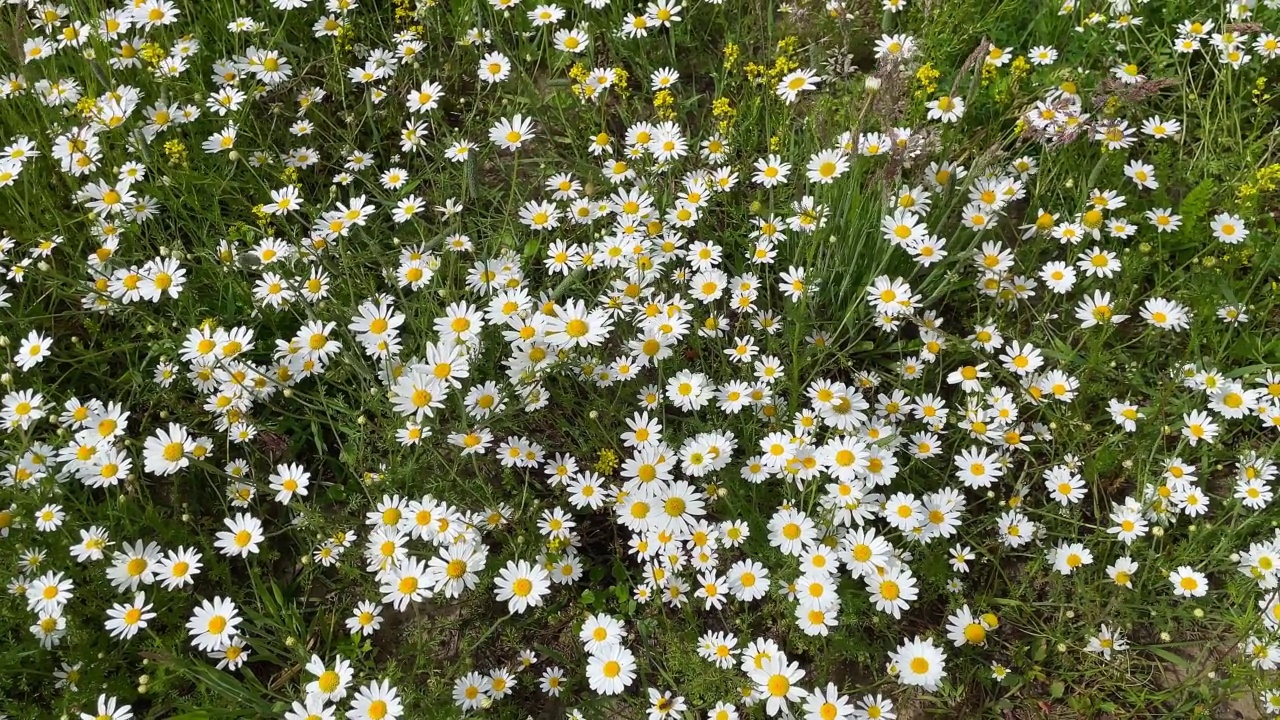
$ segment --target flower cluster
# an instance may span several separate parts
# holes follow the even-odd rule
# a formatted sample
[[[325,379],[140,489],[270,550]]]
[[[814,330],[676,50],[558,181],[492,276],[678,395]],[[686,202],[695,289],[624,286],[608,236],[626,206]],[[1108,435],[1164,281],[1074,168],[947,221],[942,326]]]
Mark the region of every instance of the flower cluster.
[[[1167,660],[1173,634],[1217,633],[1269,712],[1279,713],[1280,540],[1273,523],[1280,388],[1270,330],[1276,311],[1265,171],[1234,191],[1203,160],[1213,110],[1185,98],[1262,82],[1279,52],[1271,0],[1132,34],[1146,3],[1112,0],[1096,13],[1062,5],[1076,31],[1026,48],[983,41],[954,68],[930,56],[944,39],[903,0],[883,1],[885,32],[863,38],[876,65],[866,75],[801,62],[859,9],[831,0],[817,18],[793,7],[779,43],[726,35],[721,58],[693,63],[673,49],[736,20],[734,2],[541,5],[495,0],[461,14],[437,3],[398,2],[389,33],[375,4],[273,0],[223,25],[211,8],[139,0],[100,10],[28,1],[21,68],[0,83],[0,116],[19,131],[0,151],[0,195],[10,206],[0,240],[3,375],[0,380],[0,534],[6,631],[58,680],[33,691],[88,720],[190,710],[189,699],[227,690],[214,673],[235,675],[245,713],[297,720],[393,720],[436,709],[563,708],[575,718],[613,702],[624,716],[886,718],[931,696],[970,701],[981,684],[1003,683],[1024,698],[1043,695],[1045,643],[1091,655],[1101,678],[1119,654]],[[1263,102],[1231,141],[1269,153]],[[773,61],[735,70],[744,51]]]

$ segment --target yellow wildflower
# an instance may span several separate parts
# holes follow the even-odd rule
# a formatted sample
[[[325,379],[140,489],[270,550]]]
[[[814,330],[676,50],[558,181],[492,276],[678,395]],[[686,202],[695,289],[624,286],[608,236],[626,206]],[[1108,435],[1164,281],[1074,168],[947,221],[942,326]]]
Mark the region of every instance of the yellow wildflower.
[[[594,470],[602,475],[610,475],[618,466],[618,456],[612,449],[605,448],[598,451],[597,458],[593,466]]]
[[[159,64],[168,54],[164,47],[155,42],[147,42],[142,45],[141,52],[141,56],[145,62],[152,66]]]
[[[165,142],[163,149],[166,156],[171,163],[186,167],[188,153],[186,145],[180,139],[172,139]]]
[[[940,76],[940,72],[930,63],[926,63],[917,70],[915,76],[915,80],[919,87],[916,92],[916,98],[931,96],[937,91],[937,81]]]
[[[723,56],[723,66],[725,70],[731,70],[733,69],[740,54],[740,47],[735,43],[729,43],[724,47],[722,52]]]

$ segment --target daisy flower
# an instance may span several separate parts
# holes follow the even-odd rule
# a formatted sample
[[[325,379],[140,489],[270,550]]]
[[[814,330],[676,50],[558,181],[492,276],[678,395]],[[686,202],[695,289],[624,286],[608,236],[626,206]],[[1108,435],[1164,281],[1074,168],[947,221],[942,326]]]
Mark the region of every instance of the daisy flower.
[[[546,570],[540,566],[536,566],[524,561],[508,561],[495,580],[495,598],[500,602],[506,601],[510,612],[517,614],[525,612],[528,608],[542,605],[544,596],[550,591],[549,577]]]
[[[890,654],[890,661],[897,669],[897,678],[899,683],[909,686],[917,686],[929,692],[936,690],[942,678],[946,676],[945,666],[946,656],[943,651],[935,646],[931,638],[922,639],[917,635],[913,640],[904,642]]]

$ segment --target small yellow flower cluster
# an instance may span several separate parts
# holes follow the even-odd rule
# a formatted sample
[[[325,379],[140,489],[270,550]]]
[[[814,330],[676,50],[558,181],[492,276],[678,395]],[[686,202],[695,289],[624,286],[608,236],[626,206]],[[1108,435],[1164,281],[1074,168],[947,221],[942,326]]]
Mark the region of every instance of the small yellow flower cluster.
[[[723,66],[725,70],[733,70],[740,55],[740,49],[737,44],[731,42],[724,47],[722,52],[723,58]]]
[[[163,149],[166,156],[171,163],[179,166],[186,167],[188,159],[188,151],[186,146],[180,139],[172,139],[165,142]]]
[[[773,67],[769,71],[769,79],[772,84],[783,76],[797,69],[800,64],[788,56],[780,55],[775,58]]]
[[[1219,266],[1226,266],[1228,270],[1240,266],[1248,266],[1255,252],[1254,248],[1247,246],[1243,246],[1226,251],[1220,255],[1207,255],[1201,258],[1193,258],[1192,264],[1198,264],[1204,268],[1220,272]]]
[[[142,45],[140,54],[143,60],[149,65],[154,67],[167,57],[168,54],[164,47],[157,43],[151,42],[147,42]]]
[[[713,103],[712,110],[712,114],[718,121],[718,131],[725,134],[731,126],[736,118],[737,111],[732,105],[731,101],[727,98],[722,97],[716,99]]]
[[[299,179],[298,169],[295,167],[285,167],[281,173],[281,179],[288,184],[296,184]]]
[[[265,228],[269,226],[270,222],[270,215],[264,211],[262,204],[257,204],[252,208],[252,212],[254,215],[257,223],[260,227]]]
[[[993,81],[994,81],[999,72],[999,68],[995,64],[987,62],[989,63],[983,63],[981,69],[981,85],[985,87]]]
[[[792,57],[799,45],[799,39],[794,36],[789,36],[779,41],[777,45],[777,53],[771,67],[752,62],[743,67],[743,72],[749,83],[761,85],[776,83],[779,79],[798,68],[800,64]],[[726,57],[726,67],[730,66]],[[736,60],[736,46],[734,59]]]
[[[580,100],[584,100],[588,99],[588,95],[586,83],[589,77],[589,72],[583,63],[577,61],[568,71],[569,76],[574,82],[571,86],[570,90],[573,95]]]
[[[393,0],[394,10],[394,18],[397,25],[407,25],[414,19],[415,13],[414,0]]]
[[[674,97],[670,90],[664,89],[657,92],[654,97],[653,102],[656,118],[660,120],[674,120],[677,114],[671,109],[674,104]]]
[[[1274,96],[1270,93],[1266,91],[1267,79],[1264,77],[1258,77],[1255,81],[1252,91],[1252,98],[1255,105],[1261,105],[1272,100]]]
[[[1009,67],[1009,82],[997,87],[995,93],[995,100],[1005,106],[1014,100],[1014,88],[1031,72],[1031,66],[1025,57],[1020,55],[1014,58]]]
[[[581,62],[574,64],[568,72],[571,79],[575,81],[570,88],[571,93],[580,100],[598,99],[598,97],[605,87],[589,83],[592,74]],[[621,97],[628,96],[628,74],[622,67],[615,67],[606,71],[612,75],[612,82],[606,87],[617,93]],[[656,97],[654,107],[658,107]],[[663,117],[661,112],[659,117]]]
[[[344,51],[351,51],[354,46],[354,32],[349,25],[343,24],[338,29],[335,39],[338,49]]]
[[[596,460],[593,466],[594,470],[602,475],[608,476],[617,469],[619,462],[617,454],[611,449],[605,448],[598,451]]]
[[[97,108],[98,103],[96,99],[91,97],[81,97],[76,104],[76,112],[81,115],[87,117],[93,116]]]
[[[915,80],[918,86],[915,95],[917,99],[931,96],[937,91],[937,81],[941,74],[931,63],[925,63],[916,71]]]
[[[1265,166],[1256,171],[1252,182],[1244,182],[1237,189],[1236,196],[1237,202],[1244,206],[1253,207],[1256,203],[1258,196],[1275,191],[1280,185],[1280,163]]]

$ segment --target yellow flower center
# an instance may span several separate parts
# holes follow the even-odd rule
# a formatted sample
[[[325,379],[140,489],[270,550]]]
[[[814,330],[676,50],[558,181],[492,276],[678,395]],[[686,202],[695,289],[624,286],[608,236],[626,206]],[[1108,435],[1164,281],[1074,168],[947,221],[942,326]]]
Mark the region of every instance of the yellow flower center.
[[[789,691],[791,686],[790,682],[786,676],[779,674],[775,674],[768,679],[767,687],[769,694],[774,697],[784,697]]]

